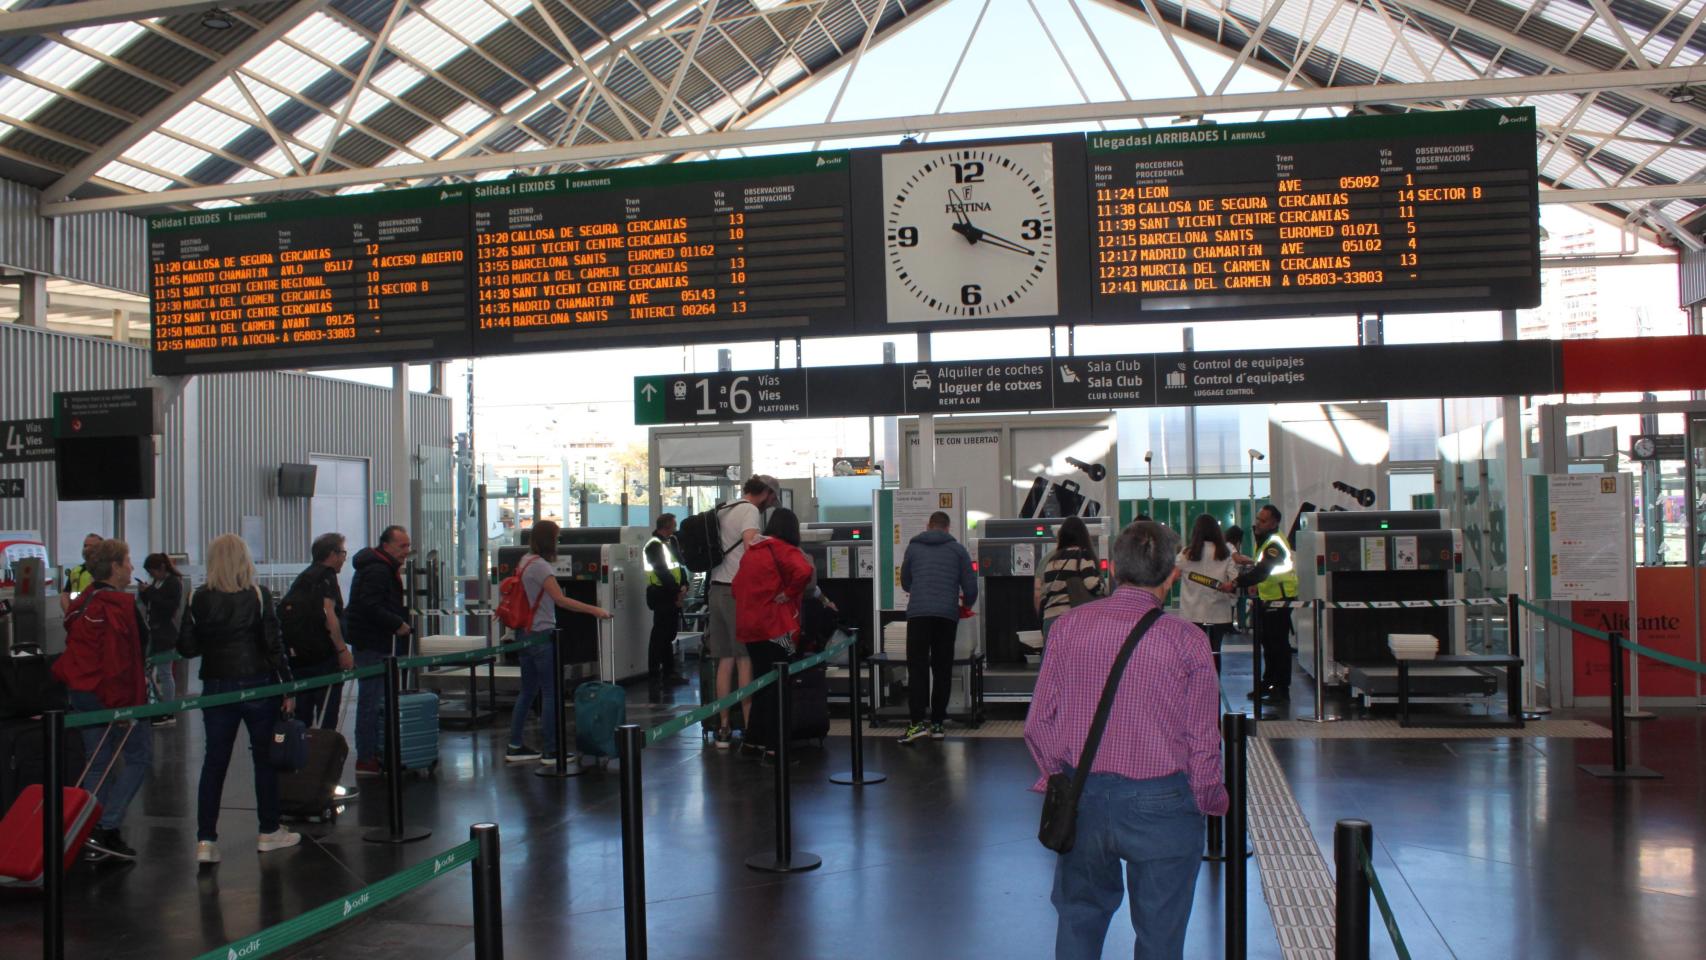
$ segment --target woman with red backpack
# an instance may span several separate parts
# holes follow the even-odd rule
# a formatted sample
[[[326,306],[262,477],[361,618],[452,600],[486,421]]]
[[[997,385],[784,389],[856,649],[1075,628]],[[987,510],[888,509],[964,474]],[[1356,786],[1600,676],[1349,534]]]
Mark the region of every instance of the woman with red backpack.
[[[736,608],[736,639],[743,644],[753,664],[753,676],[760,677],[793,658],[801,630],[800,611],[803,598],[816,591],[815,568],[800,548],[800,526],[796,514],[785,508],[775,509],[763,534],[748,545],[732,584]],[[776,744],[775,691],[768,686],[754,696],[743,746],[772,750]]]
[[[556,686],[551,675],[553,667],[553,648],[551,643],[538,643],[519,651],[522,689],[514,707],[511,730],[504,760],[510,764],[539,759],[547,766],[571,762],[576,756],[567,747],[556,743]],[[530,551],[517,566],[515,574],[531,615],[527,627],[516,627],[515,640],[524,641],[553,636],[557,630],[556,613],[558,607],[602,619],[610,619],[613,615],[601,608],[572,599],[563,594],[555,574],[559,525],[550,521],[537,521],[532,528],[529,539]],[[542,728],[545,747],[544,755],[526,744],[524,738],[526,719],[536,697],[543,700]]]

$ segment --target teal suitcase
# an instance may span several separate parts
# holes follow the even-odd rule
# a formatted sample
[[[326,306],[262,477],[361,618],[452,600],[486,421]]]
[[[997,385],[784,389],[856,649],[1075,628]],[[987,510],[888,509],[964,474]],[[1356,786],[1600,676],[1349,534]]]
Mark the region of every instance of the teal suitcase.
[[[436,768],[439,758],[439,697],[431,692],[404,692],[399,697],[400,758],[402,767],[406,770],[432,771]]]
[[[574,692],[574,709],[576,750],[583,755],[606,761],[616,756],[616,728],[626,722],[626,691],[618,684],[594,682],[580,685]]]

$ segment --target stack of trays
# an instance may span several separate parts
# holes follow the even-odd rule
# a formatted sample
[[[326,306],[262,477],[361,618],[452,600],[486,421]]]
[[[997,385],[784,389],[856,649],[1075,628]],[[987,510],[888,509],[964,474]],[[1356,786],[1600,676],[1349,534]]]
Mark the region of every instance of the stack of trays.
[[[1395,658],[1401,660],[1431,660],[1437,656],[1440,644],[1436,637],[1426,634],[1389,634],[1388,644]]]

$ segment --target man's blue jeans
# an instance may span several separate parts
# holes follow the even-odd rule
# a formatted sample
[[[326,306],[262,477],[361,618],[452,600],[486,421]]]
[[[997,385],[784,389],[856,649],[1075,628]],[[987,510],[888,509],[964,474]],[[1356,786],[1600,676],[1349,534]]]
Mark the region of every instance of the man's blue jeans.
[[[259,832],[265,834],[279,830],[280,802],[277,770],[270,763],[270,744],[273,728],[281,713],[282,697],[273,697],[203,708],[206,746],[198,787],[197,840],[214,842],[218,839],[217,829],[224,783],[233,754],[236,737],[240,726],[247,728],[254,774]],[[275,675],[269,673],[235,679],[207,679],[203,681],[203,694],[212,695],[271,685],[278,681]]]
[[[127,724],[85,726],[80,729],[86,756],[93,758],[81,786],[95,794],[104,809],[97,825],[102,830],[115,830],[121,825],[129,804],[139,790],[151,767],[151,725],[146,721],[132,721]],[[106,709],[94,692],[69,691],[69,702],[74,713]],[[122,741],[123,747],[120,761],[115,763],[113,757]],[[113,768],[110,775],[106,774],[110,764]],[[101,785],[99,790],[94,789],[99,781]]]
[[[543,699],[541,726],[545,754],[549,757],[557,752],[556,686],[552,679],[553,659],[553,643],[546,642],[524,648],[518,653],[521,669],[521,691],[514,707],[509,742],[510,746],[524,746],[524,730],[528,714],[535,698]],[[548,636],[555,631],[519,632],[515,640],[526,641],[544,635]]]
[[[355,739],[357,761],[378,761],[383,745],[381,728],[384,706],[384,674],[360,678],[357,682],[358,696]],[[355,648],[353,652],[357,668],[384,663],[387,656],[385,651]],[[406,650],[407,638],[393,636],[391,650],[401,657]]]
[[[1184,773],[1148,780],[1136,780],[1100,772],[1089,776],[1079,805],[1074,849],[1058,857],[1052,898],[1058,914],[1056,960],[1100,958],[1109,922],[1129,891],[1131,921],[1137,936],[1133,956],[1139,960],[1172,960],[1183,957],[1185,939],[1203,847],[1205,825]]]

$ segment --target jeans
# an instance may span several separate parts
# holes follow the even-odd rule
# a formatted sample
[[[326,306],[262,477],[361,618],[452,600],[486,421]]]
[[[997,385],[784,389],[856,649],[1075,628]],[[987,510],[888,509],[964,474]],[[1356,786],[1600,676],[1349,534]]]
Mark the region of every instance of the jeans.
[[[1130,917],[1136,936],[1133,955],[1136,960],[1175,960],[1182,957],[1203,846],[1205,823],[1184,773],[1146,780],[1133,780],[1113,774],[1095,773],[1089,777],[1079,803],[1075,844],[1071,852],[1058,856],[1051,899],[1058,913],[1055,960],[1100,958],[1109,922],[1129,891]],[[1123,861],[1125,872],[1124,885],[1119,872]]]
[[[316,723],[320,729],[333,730],[338,729],[343,683],[339,683],[324,687],[311,688],[298,693],[296,715],[311,725]],[[293,676],[299,680],[331,675],[340,672],[337,654],[319,663],[303,666],[292,665]]]
[[[86,756],[90,757],[89,768],[81,783],[82,788],[95,794],[104,809],[97,828],[113,831],[120,826],[129,804],[139,790],[151,767],[151,724],[133,721],[127,725],[90,726],[79,728]],[[69,704],[75,713],[106,709],[94,692],[69,691]],[[115,763],[113,758],[122,741],[121,762]],[[110,764],[114,767],[111,775],[106,775]]]
[[[269,748],[274,725],[281,713],[282,698],[276,696],[203,709],[206,748],[198,788],[197,841],[218,841],[217,829],[223,788],[239,726],[247,727],[253,765],[259,832],[263,834],[275,832],[280,826],[280,806],[277,770],[269,763]],[[272,673],[233,679],[203,679],[204,695],[211,695],[270,685],[277,680]]]
[[[377,762],[382,749],[381,721],[384,708],[384,674],[374,675],[357,680],[358,697],[355,744],[358,762],[367,761]],[[384,663],[388,655],[402,656],[406,649],[407,637],[393,636],[390,651],[354,648],[355,666],[359,668]]]
[[[939,724],[945,722],[952,686],[952,663],[958,626],[958,621],[935,617],[918,617],[907,620],[907,659],[910,719],[913,724],[924,722],[926,709],[932,723]]]
[[[177,693],[174,672],[175,663],[169,662],[155,665],[151,668],[156,694],[156,702],[164,702],[177,699]]]
[[[548,642],[525,648],[518,653],[521,669],[521,690],[513,710],[509,742],[511,746],[524,746],[524,731],[527,718],[535,698],[542,699],[541,729],[546,756],[554,755],[558,749],[557,736],[557,708],[556,685],[553,681],[553,643]],[[516,640],[523,641],[551,635],[554,631],[517,632]]]

